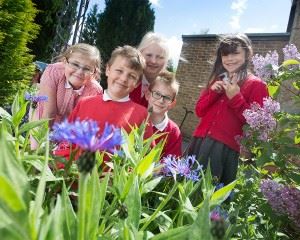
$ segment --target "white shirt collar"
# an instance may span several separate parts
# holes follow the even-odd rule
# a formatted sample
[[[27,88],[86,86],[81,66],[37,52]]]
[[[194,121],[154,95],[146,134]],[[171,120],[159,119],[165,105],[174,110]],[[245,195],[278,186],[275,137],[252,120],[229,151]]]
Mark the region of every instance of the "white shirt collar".
[[[105,90],[104,91],[103,96],[103,100],[106,101],[110,101],[121,102],[125,102],[130,101],[129,95],[128,95],[125,97],[117,100],[113,100],[109,94],[107,89]]]
[[[84,84],[81,88],[76,90],[77,89],[73,89],[73,91],[77,93],[79,95],[81,95],[84,89],[85,85]],[[70,89],[71,88],[72,90],[72,87],[68,81],[65,82],[65,87],[66,89]]]
[[[165,117],[162,122],[161,122],[157,124],[153,124],[159,131],[163,131],[167,126],[169,119],[167,114],[165,114]]]

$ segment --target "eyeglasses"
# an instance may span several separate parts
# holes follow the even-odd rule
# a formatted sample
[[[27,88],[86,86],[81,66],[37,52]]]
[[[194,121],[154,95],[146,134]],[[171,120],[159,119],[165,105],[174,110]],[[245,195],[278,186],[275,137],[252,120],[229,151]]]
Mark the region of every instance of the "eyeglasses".
[[[78,64],[74,62],[72,62],[67,59],[66,60],[66,61],[71,68],[75,70],[79,70],[82,69],[83,73],[86,75],[91,75],[95,73],[95,69],[91,69],[91,68],[85,66],[81,66]]]
[[[156,91],[151,91],[152,97],[157,100],[161,99],[162,97],[163,99],[163,101],[169,104],[170,103],[172,103],[174,99],[169,96],[162,95],[162,94]]]

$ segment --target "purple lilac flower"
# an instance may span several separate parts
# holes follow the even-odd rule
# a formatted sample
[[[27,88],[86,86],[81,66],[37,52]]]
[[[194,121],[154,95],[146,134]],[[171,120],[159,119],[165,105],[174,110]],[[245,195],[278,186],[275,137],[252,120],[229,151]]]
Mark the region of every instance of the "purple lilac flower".
[[[300,191],[296,187],[290,186],[286,186],[278,183],[272,180],[263,180],[260,187],[262,193],[275,212],[280,215],[285,215],[294,223],[296,227],[300,229]]]
[[[273,114],[280,111],[280,104],[270,98],[264,98],[263,101],[263,107],[261,107],[258,103],[254,102],[251,106],[250,109],[246,109],[243,113],[244,118],[245,117],[247,124],[249,124],[250,128],[250,132],[246,132],[244,136],[249,137],[251,136],[251,131],[258,132],[259,134],[258,138],[263,141],[267,141],[269,137],[269,135],[275,128],[277,123],[275,117],[274,119]]]
[[[293,44],[290,44],[286,45],[283,49],[284,56],[284,60],[294,59],[296,60],[300,60],[300,53],[298,51],[297,47]]]
[[[267,112],[271,114],[277,113],[280,112],[280,103],[274,100],[270,97],[267,97],[263,99],[263,109]]]
[[[258,77],[265,80],[266,81],[276,74],[278,69],[278,55],[277,51],[273,51],[272,53],[271,51],[267,53],[265,57],[262,56],[257,54],[252,57],[252,62],[254,67],[254,71]]]
[[[162,159],[163,167],[161,171],[162,174],[166,176],[173,176],[175,180],[177,175],[184,177],[187,179],[194,181],[198,181],[199,179],[199,173],[203,166],[198,164],[194,155],[185,157],[179,158],[173,155],[168,155]],[[196,168],[192,168],[195,166],[193,165],[197,165]]]
[[[98,150],[102,151],[104,150],[112,152],[116,146],[121,145],[123,141],[121,133],[121,129],[112,127],[113,126],[106,123],[103,131],[100,137],[99,132],[99,128],[97,122],[92,120],[87,120],[81,121],[77,120],[74,122],[70,123],[66,120],[62,122],[54,124],[53,131],[50,136],[51,140],[62,142],[66,141],[79,146],[80,148],[94,152]]]

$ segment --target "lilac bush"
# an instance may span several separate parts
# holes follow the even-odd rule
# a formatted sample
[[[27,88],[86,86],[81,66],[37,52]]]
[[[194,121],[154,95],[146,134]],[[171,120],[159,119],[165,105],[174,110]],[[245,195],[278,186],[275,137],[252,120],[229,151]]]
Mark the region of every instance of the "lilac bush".
[[[245,132],[246,137],[250,137],[253,133],[254,132],[258,134],[258,139],[262,141],[267,141],[269,138],[270,133],[276,128],[276,119],[274,118],[274,114],[280,111],[280,104],[272,99],[273,98],[267,97],[269,98],[264,98],[262,107],[258,104],[257,103],[253,103],[250,108],[251,109],[246,109],[243,113],[244,118],[245,116],[246,121],[250,128]]]
[[[262,180],[260,187],[261,191],[263,195],[267,200],[270,205],[275,212],[280,215],[286,215],[299,230],[300,228],[300,190],[293,186],[288,186],[281,184],[269,179],[265,180]]]
[[[271,51],[267,53],[265,57],[262,56],[257,54],[253,56],[252,61],[256,75],[262,79],[266,80],[271,78],[271,77],[277,73],[278,67],[278,56],[279,58],[277,51],[273,51],[272,53]]]

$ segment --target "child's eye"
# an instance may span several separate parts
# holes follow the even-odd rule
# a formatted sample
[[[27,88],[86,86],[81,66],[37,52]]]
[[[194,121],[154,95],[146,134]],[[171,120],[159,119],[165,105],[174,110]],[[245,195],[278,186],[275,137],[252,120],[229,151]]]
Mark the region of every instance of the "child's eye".
[[[133,80],[135,81],[139,78],[137,76],[133,75],[129,75],[130,80]]]

